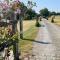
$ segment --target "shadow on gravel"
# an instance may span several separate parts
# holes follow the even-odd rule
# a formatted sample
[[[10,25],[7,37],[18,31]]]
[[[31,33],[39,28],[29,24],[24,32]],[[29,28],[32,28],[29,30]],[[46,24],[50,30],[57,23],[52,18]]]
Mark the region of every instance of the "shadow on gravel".
[[[52,44],[49,42],[38,41],[31,39],[29,39],[23,38],[23,40],[31,41],[34,42],[42,44]]]
[[[41,27],[45,27],[45,25],[41,25]]]

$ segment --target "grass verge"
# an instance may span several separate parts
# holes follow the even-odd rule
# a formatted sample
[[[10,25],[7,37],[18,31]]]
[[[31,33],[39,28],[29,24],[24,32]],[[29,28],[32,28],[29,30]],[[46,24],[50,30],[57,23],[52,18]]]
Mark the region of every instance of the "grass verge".
[[[60,26],[60,16],[58,15],[59,16],[55,16],[54,23],[55,24],[58,26]],[[49,20],[51,23],[51,19],[52,19],[50,16]]]
[[[30,40],[34,40],[36,37],[38,30],[38,28],[33,25],[33,26],[28,29],[28,30],[24,32],[24,39],[22,40],[20,40],[19,46],[21,50],[21,56],[23,56],[27,54],[30,54],[32,49],[33,42]]]

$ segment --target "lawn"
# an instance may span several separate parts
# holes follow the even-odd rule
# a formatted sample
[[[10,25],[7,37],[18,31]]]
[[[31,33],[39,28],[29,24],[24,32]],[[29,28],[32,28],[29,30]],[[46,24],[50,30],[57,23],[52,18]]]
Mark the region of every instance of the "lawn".
[[[54,20],[56,25],[60,26],[60,16],[56,16]]]
[[[19,46],[21,50],[21,56],[24,56],[28,54],[31,54],[32,49],[33,45],[32,47],[33,43],[33,42],[37,35],[38,29],[39,28],[35,27],[35,21],[24,21],[24,32],[25,30],[24,35],[24,39],[22,39],[24,40],[20,39]]]
[[[55,16],[54,22],[56,23],[53,23],[59,26],[60,26],[60,16]],[[50,16],[49,21],[51,21],[51,17]]]
[[[23,31],[25,31],[29,29],[32,25],[35,25],[36,21],[34,20],[25,20],[27,21],[23,21]]]

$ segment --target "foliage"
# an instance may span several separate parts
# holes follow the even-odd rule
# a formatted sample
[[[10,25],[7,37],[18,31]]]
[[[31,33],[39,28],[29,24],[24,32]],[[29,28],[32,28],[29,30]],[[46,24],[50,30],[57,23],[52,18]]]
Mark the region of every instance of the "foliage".
[[[56,15],[60,15],[60,12],[57,12]]]
[[[25,15],[28,9],[27,10],[27,6],[23,5],[25,4],[21,2],[20,4],[21,8],[20,7],[21,11],[21,14],[23,17],[27,16]]]
[[[32,7],[29,11],[28,6],[25,6],[23,2],[17,1],[19,2],[13,2],[13,4],[11,5],[12,6],[6,9],[7,11],[7,17],[11,17],[9,18],[13,20],[12,18],[14,18],[10,16],[12,15],[15,16],[13,15],[16,10],[17,12],[17,9],[20,9],[21,11],[20,15],[24,17],[24,19],[28,19],[26,20],[31,19],[36,16],[36,13],[33,9],[32,11]],[[34,5],[31,1],[33,7],[34,6],[36,5],[34,2]],[[5,11],[5,10],[4,9],[4,11]],[[8,12],[8,10],[9,10],[9,11]]]
[[[13,2],[12,7],[10,7],[14,10],[18,9],[19,7],[20,9],[20,2]]]
[[[44,17],[48,17],[49,16],[49,12],[47,8],[42,9],[40,10],[40,14]]]
[[[1,42],[5,40],[10,40],[10,39],[14,40],[18,40],[18,34],[17,31],[14,35],[13,32],[11,33],[10,34],[11,30],[10,32],[8,28],[3,28],[5,27],[1,28],[0,29],[0,36]]]
[[[56,15],[56,12],[51,12],[51,15]]]
[[[26,15],[24,19],[28,19],[26,20],[30,19],[29,20],[34,18],[35,16],[36,18],[36,12],[34,10],[30,9],[31,10],[28,9],[26,13]]]
[[[16,40],[18,40],[18,32],[16,32],[11,38],[11,39]]]
[[[28,7],[24,5],[25,4],[20,2],[20,3],[21,9],[20,7],[21,11],[21,15],[23,15],[25,20],[29,20],[36,16],[36,12],[34,10],[26,8]]]
[[[55,11],[51,12],[49,10],[49,16],[56,15],[56,12]]]
[[[38,21],[36,24],[36,27],[40,27],[41,25]]]
[[[60,12],[58,12],[52,11],[54,12],[50,12],[50,16],[55,15],[60,15]]]

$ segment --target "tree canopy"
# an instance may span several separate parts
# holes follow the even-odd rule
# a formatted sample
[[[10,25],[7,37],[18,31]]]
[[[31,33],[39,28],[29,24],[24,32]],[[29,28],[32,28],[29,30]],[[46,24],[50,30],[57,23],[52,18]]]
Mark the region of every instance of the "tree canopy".
[[[36,12],[34,10],[30,9],[31,10],[28,9],[26,13],[25,19],[32,19],[36,16]]]
[[[44,17],[48,17],[49,16],[49,12],[47,8],[42,9],[40,11],[40,15]]]

